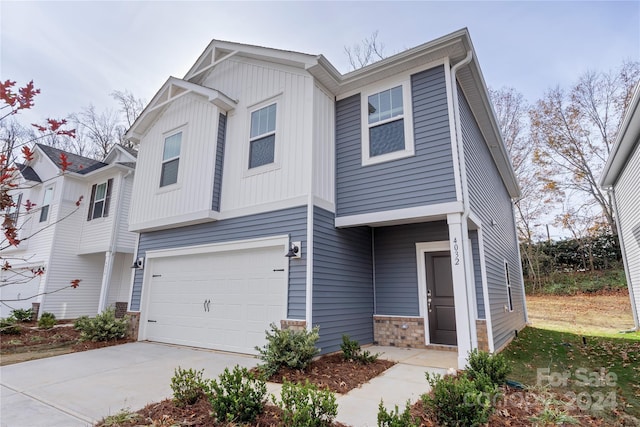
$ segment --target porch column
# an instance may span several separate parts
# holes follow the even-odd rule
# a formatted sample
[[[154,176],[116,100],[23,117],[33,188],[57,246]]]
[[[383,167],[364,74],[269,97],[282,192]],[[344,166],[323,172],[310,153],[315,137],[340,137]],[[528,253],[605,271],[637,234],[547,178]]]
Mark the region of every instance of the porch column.
[[[457,333],[458,368],[462,369],[466,366],[468,354],[473,347],[473,341],[472,337],[475,332],[475,319],[473,319],[474,308],[471,305],[472,298],[470,298],[467,273],[467,264],[472,261],[472,255],[466,250],[468,238],[468,230],[464,226],[461,213],[447,215],[447,221],[449,229],[449,238],[451,255],[452,273],[455,308],[456,329]]]
[[[111,280],[114,259],[115,253],[111,251],[107,251],[105,254],[105,261],[103,269],[103,273],[99,300],[98,311],[97,315],[106,309],[109,291],[109,287]]]

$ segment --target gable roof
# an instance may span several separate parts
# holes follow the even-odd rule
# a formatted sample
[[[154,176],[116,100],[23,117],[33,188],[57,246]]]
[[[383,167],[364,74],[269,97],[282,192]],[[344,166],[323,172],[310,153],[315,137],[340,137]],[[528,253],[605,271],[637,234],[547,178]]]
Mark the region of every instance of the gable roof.
[[[84,175],[108,165],[108,164],[99,161],[75,154],[71,153],[46,145],[39,143],[35,144],[58,168],[62,169],[61,154],[63,154],[67,157],[67,161],[71,164],[67,168],[67,172],[72,172]]]
[[[640,144],[640,81],[636,86],[632,99],[626,111],[614,145],[603,171],[600,181],[601,187],[609,187],[615,185],[636,147]]]
[[[32,167],[19,163],[15,163],[19,171],[25,180],[29,181],[38,182],[42,182],[41,178],[39,176]]]

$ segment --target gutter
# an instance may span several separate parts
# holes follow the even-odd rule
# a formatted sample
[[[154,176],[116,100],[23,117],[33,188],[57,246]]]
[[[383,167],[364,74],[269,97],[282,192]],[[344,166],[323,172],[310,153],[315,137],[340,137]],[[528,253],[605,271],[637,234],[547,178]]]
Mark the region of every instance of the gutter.
[[[466,308],[467,306],[469,323],[466,328],[470,331],[469,341],[470,349],[477,348],[477,336],[475,324],[475,317],[476,307],[470,291],[470,286],[474,283],[472,267],[473,263],[473,257],[470,245],[468,226],[468,219],[471,211],[465,161],[463,136],[461,128],[460,109],[458,95],[458,87],[456,79],[456,73],[462,67],[469,64],[473,58],[473,50],[468,50],[465,58],[461,61],[455,64],[450,70],[451,76],[454,117],[457,149],[458,151],[461,180],[463,211],[461,218],[462,236],[462,246],[461,244],[462,257],[465,262]]]

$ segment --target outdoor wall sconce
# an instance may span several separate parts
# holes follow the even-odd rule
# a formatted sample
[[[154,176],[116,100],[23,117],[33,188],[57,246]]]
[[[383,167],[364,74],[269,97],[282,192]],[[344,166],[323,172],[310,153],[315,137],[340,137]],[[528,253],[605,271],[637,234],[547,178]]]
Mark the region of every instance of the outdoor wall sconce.
[[[144,258],[142,257],[140,257],[136,259],[131,267],[131,268],[136,269],[140,269],[140,270],[144,269]]]
[[[284,256],[290,259],[300,259],[301,257],[301,242],[297,241],[299,242],[291,242],[290,245],[288,253]]]

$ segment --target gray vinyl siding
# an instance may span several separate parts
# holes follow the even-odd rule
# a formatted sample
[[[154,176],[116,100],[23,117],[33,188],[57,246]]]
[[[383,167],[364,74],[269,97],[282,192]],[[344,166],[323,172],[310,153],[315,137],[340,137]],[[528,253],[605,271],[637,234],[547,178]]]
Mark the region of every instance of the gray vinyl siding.
[[[477,315],[479,319],[485,319],[485,308],[482,281],[481,266],[478,235],[477,230],[469,230],[469,236],[472,248],[473,266],[474,278],[476,297]]]
[[[434,222],[374,228],[374,237],[375,288],[376,304],[376,314],[381,315],[412,316],[419,316],[419,311],[416,242],[449,241],[448,225],[443,221]]]
[[[489,307],[495,348],[499,349],[514,336],[514,330],[519,330],[525,326],[524,306],[525,302],[522,290],[522,274],[517,246],[512,203],[469,106],[462,91],[459,89],[460,110],[470,203],[472,211],[479,216],[483,226],[483,241]],[[504,307],[508,305],[508,299],[504,260],[508,263],[511,282],[514,312],[505,312]]]
[[[227,117],[222,112],[219,116],[218,127],[218,131],[215,163],[212,204],[212,210],[220,212],[220,203],[222,183],[224,158],[226,131],[226,121]]]
[[[336,190],[337,216],[344,216],[442,203],[456,200],[444,67],[440,66],[411,76],[415,156],[362,167],[361,132],[361,105],[360,94],[336,102]]]
[[[313,300],[312,323],[320,326],[320,338],[318,344],[323,353],[339,350],[342,335],[346,334],[364,344],[373,342],[373,271],[372,264],[371,231],[370,227],[357,227],[345,229],[338,229],[334,227],[335,214],[314,206],[313,275]]]
[[[307,217],[306,206],[286,209],[234,218],[213,222],[145,233],[141,233],[139,238],[138,257],[144,257],[147,251],[152,250],[176,248],[273,236],[289,234],[291,241],[302,241],[302,259],[291,259],[289,267],[289,280],[287,317],[291,319],[305,319],[306,261],[306,223]],[[140,310],[140,305],[143,275],[143,271],[136,270],[131,302],[131,309],[135,311]]]

